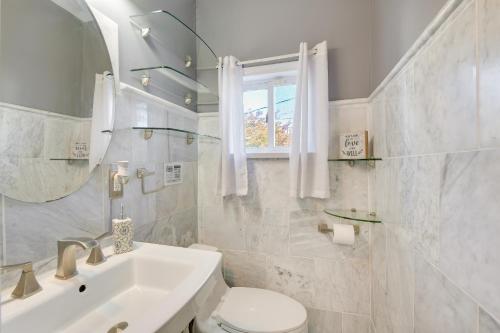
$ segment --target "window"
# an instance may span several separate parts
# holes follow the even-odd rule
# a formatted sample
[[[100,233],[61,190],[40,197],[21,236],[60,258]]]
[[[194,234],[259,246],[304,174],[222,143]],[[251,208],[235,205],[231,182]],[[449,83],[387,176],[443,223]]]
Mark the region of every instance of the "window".
[[[296,89],[294,76],[282,77],[277,77],[274,73],[274,77],[263,79],[246,79],[245,82],[243,98],[245,122],[245,134],[247,153],[251,155],[256,154],[263,158],[265,154],[276,156],[276,154],[287,154],[291,143],[291,132],[293,124],[293,115],[295,103],[295,93]]]

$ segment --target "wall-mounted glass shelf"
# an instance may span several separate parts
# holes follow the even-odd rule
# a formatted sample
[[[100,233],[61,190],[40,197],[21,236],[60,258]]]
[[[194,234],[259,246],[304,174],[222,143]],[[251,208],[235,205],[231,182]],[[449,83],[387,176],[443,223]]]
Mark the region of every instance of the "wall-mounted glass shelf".
[[[130,16],[130,20],[133,26],[137,28],[144,39],[152,39],[163,44],[170,50],[190,50],[194,53],[184,55],[183,60],[186,68],[195,64],[195,67],[215,66],[218,61],[216,53],[200,35],[187,24],[170,12],[165,10],[156,10],[149,12]]]
[[[370,213],[365,211],[350,210],[332,209],[325,209],[324,211],[326,214],[345,219],[350,220],[362,222],[377,223],[382,223],[381,218],[374,213]]]
[[[177,83],[193,92],[201,94],[209,94],[216,95],[216,93],[212,91],[205,85],[191,78],[187,75],[170,66],[164,65],[158,65],[158,66],[135,68],[130,70],[130,71],[138,75],[142,85],[146,87],[151,83],[156,81],[152,74],[153,73],[161,74],[162,76],[167,78]]]
[[[80,166],[82,162],[87,163],[89,162],[89,159],[85,158],[51,158],[48,160],[53,161],[64,161],[69,165],[71,165],[75,163],[79,163]]]
[[[369,167],[375,167],[375,162],[380,161],[382,161],[382,158],[372,157],[367,157],[369,158],[353,159],[343,159],[339,158],[335,159],[329,159],[329,161],[334,162],[349,162],[347,163],[351,166],[354,166],[356,163],[363,162],[367,163]]]
[[[194,140],[195,137],[208,139],[215,140],[221,140],[218,137],[199,133],[192,131],[174,128],[166,127],[131,127],[135,130],[144,130],[144,139],[149,141],[153,135],[154,131],[164,132],[168,133],[172,133],[185,134],[186,136],[186,140],[187,144],[191,144]]]
[[[87,161],[90,159],[84,158],[51,158],[48,160],[57,161]]]

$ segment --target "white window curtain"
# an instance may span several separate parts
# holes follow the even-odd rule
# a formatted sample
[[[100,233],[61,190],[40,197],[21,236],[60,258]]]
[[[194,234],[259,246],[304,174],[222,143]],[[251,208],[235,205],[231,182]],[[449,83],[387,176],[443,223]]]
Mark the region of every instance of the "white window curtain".
[[[218,74],[219,84],[219,123],[221,142],[221,161],[219,171],[219,189],[222,196],[234,195],[241,196],[245,196],[248,191],[247,160],[245,150],[244,121],[243,92],[243,71],[242,66],[238,64],[238,60],[232,56],[227,56],[222,59],[219,58]]]
[[[328,70],[327,45],[325,40],[313,48],[314,52],[310,54],[307,43],[301,43],[300,47],[298,67],[296,99],[293,121],[292,138],[290,153],[290,196],[299,197],[329,198],[330,194],[329,181],[328,154],[329,132]]]

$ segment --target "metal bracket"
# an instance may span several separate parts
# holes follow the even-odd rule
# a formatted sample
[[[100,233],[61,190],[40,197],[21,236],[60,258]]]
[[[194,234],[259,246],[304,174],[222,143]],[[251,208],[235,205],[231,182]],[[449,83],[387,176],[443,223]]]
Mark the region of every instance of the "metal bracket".
[[[137,170],[137,178],[141,180],[141,190],[144,195],[155,193],[160,191],[166,187],[167,186],[163,186],[157,189],[148,191],[145,190],[145,180],[144,182],[145,177],[151,176],[155,174],[155,172],[151,171],[149,171],[145,168],[140,168],[138,169]]]

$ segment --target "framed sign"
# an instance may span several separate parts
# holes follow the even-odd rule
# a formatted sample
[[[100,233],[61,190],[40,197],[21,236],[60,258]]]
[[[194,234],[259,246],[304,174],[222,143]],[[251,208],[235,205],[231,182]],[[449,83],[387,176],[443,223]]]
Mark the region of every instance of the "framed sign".
[[[340,159],[362,159],[368,157],[368,130],[363,132],[347,133],[340,135]]]

